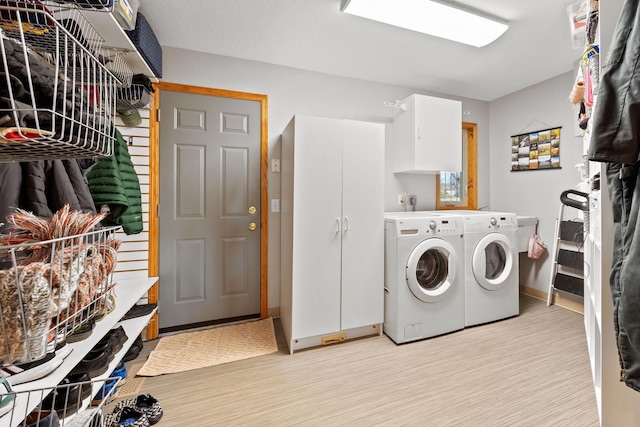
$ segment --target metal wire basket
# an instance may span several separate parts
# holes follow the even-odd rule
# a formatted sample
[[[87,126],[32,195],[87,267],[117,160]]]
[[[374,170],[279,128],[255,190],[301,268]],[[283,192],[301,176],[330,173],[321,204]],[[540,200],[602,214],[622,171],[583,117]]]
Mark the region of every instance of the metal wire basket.
[[[117,51],[103,48],[103,40],[78,9],[65,7],[55,2],[41,2],[34,0],[1,0],[0,5],[0,55],[2,59],[0,82],[0,161],[82,158],[111,155],[115,138],[111,125],[115,116],[115,94],[118,87],[125,87],[131,84],[132,73]]]
[[[116,263],[119,241],[114,238],[117,227],[112,227],[40,242],[19,243],[11,245],[0,246],[0,360],[6,364],[21,364],[40,359],[75,330],[86,323],[105,308],[112,282],[112,273]],[[24,237],[18,234],[3,237],[4,243],[19,241]]]
[[[113,377],[104,379],[62,384],[52,387],[40,388],[22,391],[14,391],[5,383],[0,381],[0,424],[4,426],[29,426],[33,425],[42,426],[79,427],[100,427],[108,425],[107,421],[114,405],[114,399],[120,377]]]

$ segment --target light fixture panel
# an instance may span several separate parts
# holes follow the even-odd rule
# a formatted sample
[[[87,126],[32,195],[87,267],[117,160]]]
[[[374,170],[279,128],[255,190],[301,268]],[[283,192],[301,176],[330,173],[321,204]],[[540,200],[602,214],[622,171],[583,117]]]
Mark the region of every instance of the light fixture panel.
[[[487,17],[446,4],[429,0],[342,0],[341,11],[346,13],[450,40],[478,47],[484,46],[494,41],[508,29],[508,24]]]

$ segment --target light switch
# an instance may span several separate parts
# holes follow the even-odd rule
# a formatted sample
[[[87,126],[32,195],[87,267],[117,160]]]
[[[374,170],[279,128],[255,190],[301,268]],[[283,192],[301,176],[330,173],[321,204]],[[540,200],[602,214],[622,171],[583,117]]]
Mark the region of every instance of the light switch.
[[[271,202],[271,212],[280,212],[280,200],[278,199],[272,199]]]
[[[280,159],[272,159],[271,162],[271,171],[274,172],[280,172]]]

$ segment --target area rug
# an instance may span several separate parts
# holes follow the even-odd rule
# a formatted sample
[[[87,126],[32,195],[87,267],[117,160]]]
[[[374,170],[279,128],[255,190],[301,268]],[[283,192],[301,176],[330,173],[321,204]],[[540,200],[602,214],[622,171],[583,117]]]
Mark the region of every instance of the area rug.
[[[161,338],[154,350],[150,353],[149,358],[138,372],[138,376],[155,376],[192,370],[273,353],[278,350],[272,317],[261,320],[248,322],[199,331],[178,334]]]
[[[137,396],[140,392],[141,389],[144,382],[144,378],[136,376],[139,371],[143,365],[142,363],[130,364],[132,365],[127,366],[127,377],[124,385],[118,384],[117,388],[118,392],[117,398],[120,398],[132,396]]]

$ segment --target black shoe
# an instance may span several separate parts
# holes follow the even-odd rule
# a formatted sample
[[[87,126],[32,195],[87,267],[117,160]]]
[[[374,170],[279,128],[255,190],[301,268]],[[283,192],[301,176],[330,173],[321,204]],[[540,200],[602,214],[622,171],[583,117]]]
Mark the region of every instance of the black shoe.
[[[86,373],[89,377],[93,378],[106,372],[109,365],[109,355],[108,351],[104,351],[100,352],[90,352],[72,369],[69,375],[76,375]]]
[[[153,397],[149,394],[146,394],[135,397],[126,399],[121,401],[115,406],[114,413],[124,410],[124,408],[129,407],[133,408],[145,414],[148,420],[150,425],[158,423],[163,415],[163,411],[158,400]]]
[[[92,387],[91,383],[72,384],[66,377],[42,402],[42,408],[45,410],[54,410],[63,418],[76,413],[82,406],[84,396],[90,395]]]
[[[79,373],[81,374],[69,375],[64,380],[69,382],[67,383],[73,384],[82,383],[81,396],[82,400],[83,400],[90,396],[92,391],[91,378],[87,373]]]
[[[126,362],[133,360],[138,357],[139,354],[143,347],[143,342],[140,334],[135,340],[134,342],[125,355],[122,360]]]
[[[151,425],[145,414],[132,407],[125,407],[120,410],[106,416],[104,425],[109,426],[147,427]]]
[[[123,345],[128,339],[128,337],[125,332],[122,326],[117,327],[119,328],[112,329],[99,341],[95,348],[101,348],[105,346],[109,347],[113,356],[122,349]]]
[[[150,313],[157,308],[157,304],[141,304],[135,305],[120,319],[125,320],[133,318],[140,317],[150,314]]]

